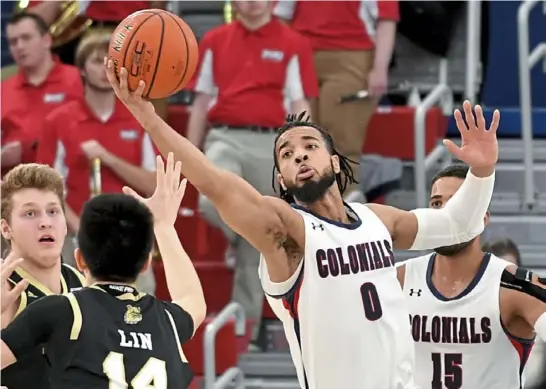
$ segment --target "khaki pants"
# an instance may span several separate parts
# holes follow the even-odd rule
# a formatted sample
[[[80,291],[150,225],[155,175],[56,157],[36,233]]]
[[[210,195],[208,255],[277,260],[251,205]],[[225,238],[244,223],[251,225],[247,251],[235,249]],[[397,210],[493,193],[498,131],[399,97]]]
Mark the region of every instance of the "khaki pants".
[[[243,178],[261,193],[265,195],[273,195],[271,181],[273,165],[273,147],[276,133],[256,133],[242,130],[212,129],[207,136],[205,143],[205,156],[216,165],[232,172]],[[232,299],[238,302],[244,307],[247,317],[256,323],[252,331],[253,340],[257,340],[261,320],[264,295],[258,275],[259,257],[259,252],[244,239],[231,230],[222,220],[214,207],[206,197],[199,196],[199,210],[203,217],[214,226],[222,229],[235,253],[236,259]]]
[[[319,99],[312,102],[312,111],[314,119],[320,126],[328,130],[334,140],[336,149],[344,156],[354,161],[358,162],[362,153],[362,149],[365,139],[367,127],[376,107],[378,100],[374,98],[340,104],[337,99],[344,96],[351,95],[361,90],[367,89],[367,83],[368,75],[373,66],[374,51],[317,51],[314,56],[314,61],[319,81],[320,90]],[[358,177],[358,165],[352,164],[356,177]],[[346,194],[358,187],[353,186],[347,189]]]

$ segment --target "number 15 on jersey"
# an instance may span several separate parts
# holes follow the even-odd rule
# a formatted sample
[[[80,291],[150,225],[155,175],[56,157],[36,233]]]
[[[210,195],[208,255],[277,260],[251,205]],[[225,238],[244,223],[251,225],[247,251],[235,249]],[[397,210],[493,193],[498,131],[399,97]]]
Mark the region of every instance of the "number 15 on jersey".
[[[449,354],[433,353],[431,354],[433,366],[433,375],[431,385],[431,389],[461,389],[463,381],[462,358],[462,354],[458,353]]]

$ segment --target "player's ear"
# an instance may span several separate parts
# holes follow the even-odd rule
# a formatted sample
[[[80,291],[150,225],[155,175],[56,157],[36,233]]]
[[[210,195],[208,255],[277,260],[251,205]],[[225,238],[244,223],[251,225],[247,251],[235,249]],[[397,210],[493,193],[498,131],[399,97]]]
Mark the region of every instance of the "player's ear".
[[[11,239],[11,230],[7,222],[7,220],[3,219],[1,219],[0,223],[0,227],[2,235],[4,239],[9,240]]]
[[[332,154],[331,159],[332,168],[335,174],[339,174],[341,170],[340,169],[340,163],[339,158],[337,155],[333,155]]]
[[[88,269],[87,265],[83,257],[81,250],[77,247],[74,252],[74,256],[75,262],[76,265],[78,270],[85,275],[87,275]]]
[[[150,267],[152,262],[152,254],[150,253],[146,262],[142,268],[140,272],[141,274],[146,272]]]
[[[487,211],[484,217],[484,226],[487,227],[489,223],[490,219],[490,213],[491,212]]]
[[[284,180],[281,174],[279,173],[277,173],[277,179],[279,183],[279,184],[283,190],[287,190],[286,186],[284,182]]]

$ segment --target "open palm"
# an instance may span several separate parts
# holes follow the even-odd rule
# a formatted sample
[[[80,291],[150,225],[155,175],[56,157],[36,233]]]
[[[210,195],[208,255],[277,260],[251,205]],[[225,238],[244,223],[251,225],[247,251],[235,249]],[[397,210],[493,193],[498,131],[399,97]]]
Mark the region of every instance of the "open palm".
[[[187,180],[185,179],[181,180],[181,161],[175,163],[173,153],[168,153],[166,168],[161,157],[157,156],[157,163],[156,174],[157,184],[156,189],[152,196],[146,199],[142,197],[129,187],[124,187],[123,192],[134,197],[146,205],[151,211],[154,217],[155,224],[172,225],[175,223],[182,200],[184,196]]]
[[[450,153],[460,160],[472,167],[477,168],[487,167],[495,165],[498,159],[498,143],[496,135],[500,120],[500,112],[495,109],[489,129],[486,128],[486,122],[484,117],[482,108],[477,104],[474,108],[474,114],[472,111],[472,107],[469,101],[465,101],[463,105],[464,115],[464,119],[459,109],[455,110],[454,115],[457,127],[461,135],[461,146],[459,147],[453,142],[449,140],[444,140],[444,144]]]

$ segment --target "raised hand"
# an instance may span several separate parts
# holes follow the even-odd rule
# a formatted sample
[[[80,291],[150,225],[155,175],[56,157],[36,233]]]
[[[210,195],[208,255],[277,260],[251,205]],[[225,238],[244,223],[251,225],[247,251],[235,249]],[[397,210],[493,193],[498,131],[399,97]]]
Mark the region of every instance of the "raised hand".
[[[145,100],[142,96],[146,86],[143,80],[140,81],[136,90],[134,91],[130,91],[127,83],[128,72],[126,68],[119,69],[119,79],[116,74],[114,62],[105,58],[105,61],[107,77],[116,95],[133,114],[137,119],[143,115],[149,115],[155,113],[155,110],[151,102]]]
[[[157,157],[157,164],[156,173],[157,183],[156,190],[150,198],[144,199],[132,189],[128,187],[123,188],[124,193],[132,196],[147,205],[154,216],[154,222],[157,224],[170,225],[174,225],[185,191],[187,179],[180,180],[181,176],[181,161],[175,163],[173,153],[168,153],[166,168],[160,156]]]
[[[1,265],[1,276],[0,280],[2,289],[1,292],[1,313],[3,313],[19,298],[21,294],[28,286],[28,281],[24,280],[21,281],[12,288],[10,288],[8,280],[9,277],[18,266],[23,262],[22,258],[17,259],[13,256],[9,255],[5,260],[0,259]]]
[[[444,140],[443,142],[448,151],[460,160],[474,168],[481,168],[494,166],[498,159],[498,144],[496,134],[500,120],[500,112],[495,109],[492,121],[488,130],[486,127],[486,122],[484,117],[482,108],[477,104],[474,108],[474,115],[469,101],[465,101],[463,105],[464,113],[464,119],[459,109],[455,110],[454,115],[457,127],[461,134],[462,142],[460,148],[450,140]],[[476,119],[474,118],[475,113]]]

